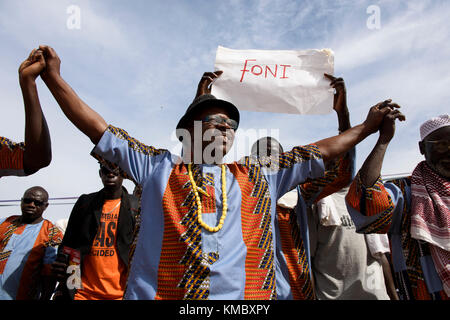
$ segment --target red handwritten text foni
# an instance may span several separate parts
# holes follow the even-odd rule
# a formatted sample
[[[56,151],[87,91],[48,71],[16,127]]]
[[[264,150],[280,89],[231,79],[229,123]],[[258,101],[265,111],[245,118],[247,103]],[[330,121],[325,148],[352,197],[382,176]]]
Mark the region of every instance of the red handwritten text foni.
[[[251,62],[257,59],[246,59],[243,67],[240,82],[243,82],[245,74],[248,73],[255,75],[253,76],[258,76],[266,78],[270,77],[277,78],[277,75],[281,79],[287,79],[288,77],[286,73],[287,68],[291,67],[291,65],[277,64],[271,66],[267,65],[262,65]]]

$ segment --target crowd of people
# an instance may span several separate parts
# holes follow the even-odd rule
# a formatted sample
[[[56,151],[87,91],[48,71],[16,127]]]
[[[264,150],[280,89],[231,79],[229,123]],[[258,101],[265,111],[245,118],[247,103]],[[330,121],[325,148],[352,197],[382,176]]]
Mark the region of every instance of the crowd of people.
[[[50,196],[42,186],[34,186],[25,191],[21,200],[21,215],[0,219],[0,300],[38,299],[42,300],[203,299],[241,300],[246,299],[268,300],[279,299],[312,300],[342,299],[351,300],[447,300],[450,295],[450,142],[450,115],[435,116],[420,126],[419,152],[425,156],[409,177],[383,181],[381,171],[386,150],[395,133],[396,121],[406,121],[397,104],[387,99],[370,108],[364,121],[354,127],[350,123],[344,79],[325,74],[335,92],[333,108],[337,115],[339,132],[334,136],[284,151],[282,144],[272,137],[264,137],[253,145],[250,155],[231,163],[224,163],[223,158],[232,146],[240,121],[239,109],[231,103],[211,96],[211,85],[222,72],[206,72],[200,80],[195,98],[177,125],[177,134],[183,146],[181,156],[142,143],[120,128],[106,123],[102,116],[84,102],[60,75],[60,59],[53,48],[40,45],[19,67],[19,79],[25,107],[25,142],[17,144],[2,136],[0,148],[0,176],[28,176],[51,164],[51,143],[49,130],[37,96],[36,80],[40,75],[67,118],[95,144],[91,154],[100,164],[99,175],[104,187],[97,192],[79,196],[64,231],[43,217]],[[379,135],[377,142],[360,169],[355,168],[355,146],[375,132]],[[136,187],[131,195],[122,185],[123,179],[131,179]]]

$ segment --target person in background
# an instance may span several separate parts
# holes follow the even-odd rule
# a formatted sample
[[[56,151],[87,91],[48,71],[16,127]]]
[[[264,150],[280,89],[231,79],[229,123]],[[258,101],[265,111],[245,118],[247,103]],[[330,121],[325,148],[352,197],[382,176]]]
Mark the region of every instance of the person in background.
[[[121,300],[125,289],[128,270],[130,246],[132,242],[138,206],[137,198],[129,194],[122,185],[123,179],[119,174],[118,170],[113,171],[101,165],[99,172],[104,188],[98,192],[81,195],[75,204],[70,216],[61,246],[60,252],[66,247],[80,251],[81,260],[80,264],[81,270],[81,289],[72,289],[67,286],[67,275],[68,261],[59,258],[52,265],[54,275],[60,282],[54,299],[69,298],[76,300]]]
[[[308,219],[311,250],[312,271],[314,279],[315,292],[319,300],[335,299],[340,300],[398,300],[389,263],[385,254],[390,253],[389,242],[387,234],[362,234],[356,233],[356,228],[348,212],[345,201],[345,197],[349,189],[349,185],[336,192],[320,200],[308,210]]]
[[[394,288],[389,264],[385,256],[389,249],[387,237],[382,235],[361,235],[356,233],[345,204],[345,195],[354,176],[355,158],[355,148],[347,154],[347,158],[342,159],[346,165],[345,175],[340,174],[341,179],[335,178],[337,174],[332,170],[327,171],[322,181],[315,181],[311,183],[314,187],[309,184],[300,187],[302,198],[307,202],[299,202],[299,207],[306,207],[309,239],[311,268],[316,297],[320,299],[390,299],[398,299]],[[338,114],[340,134],[351,127],[347,105],[345,84],[342,78],[335,79],[331,78],[331,85],[336,88],[334,103],[334,108]],[[309,192],[308,188],[328,191],[330,185],[335,188],[328,192]],[[389,290],[389,297],[386,290],[386,283]],[[332,182],[337,179],[341,183]]]
[[[446,114],[426,120],[420,127],[420,136],[419,149],[426,159],[420,162],[409,177],[383,182],[380,176],[383,161],[387,148],[395,133],[395,123],[397,119],[404,120],[404,116],[396,109],[384,119],[377,142],[353,182],[346,198],[354,222],[359,233],[388,233],[392,254],[392,261],[397,289],[401,300],[432,300],[448,299],[450,295],[450,183],[450,116]]]
[[[276,208],[277,216],[276,225],[279,229],[280,238],[279,255],[285,256],[280,261],[281,274],[286,275],[285,286],[294,299],[304,300],[318,298],[314,286],[313,275],[311,269],[310,245],[309,236],[307,211],[310,206],[324,197],[335,192],[351,182],[354,164],[354,148],[342,157],[328,164],[323,176],[301,184],[278,199]],[[333,109],[337,113],[339,133],[342,133],[351,128],[347,103],[344,79],[325,74],[330,81],[330,86],[335,89]],[[252,147],[252,154],[256,154],[260,158],[276,156],[284,151],[281,145],[275,138],[267,137],[258,140]]]
[[[63,235],[58,228],[42,216],[48,205],[48,192],[39,185],[26,190],[21,200],[21,208],[22,214],[0,219],[0,300],[49,300],[54,290],[56,282],[51,273],[51,263],[55,260],[57,252],[57,246],[61,243]]]

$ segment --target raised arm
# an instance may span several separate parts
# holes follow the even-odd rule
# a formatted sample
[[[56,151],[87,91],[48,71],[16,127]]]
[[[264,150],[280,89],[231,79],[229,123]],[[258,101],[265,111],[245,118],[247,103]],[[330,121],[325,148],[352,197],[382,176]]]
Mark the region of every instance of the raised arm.
[[[322,198],[327,196],[337,191],[350,184],[352,180],[355,160],[355,149],[351,148],[345,155],[337,158],[333,161],[328,162],[324,176],[300,185],[300,189],[303,197],[307,203],[316,202]],[[346,92],[345,84],[343,78],[337,78],[329,74],[325,74],[325,77],[330,80],[330,86],[336,90],[334,97],[333,109],[337,113],[339,133],[342,133],[351,128],[349,112],[347,105]]]
[[[201,79],[198,85],[196,95],[194,99],[195,99],[204,94],[211,94],[212,85],[215,81],[223,72],[224,71],[217,71],[213,72],[206,72],[203,74]]]
[[[322,154],[324,162],[327,162],[343,155],[361,141],[371,134],[378,130],[385,116],[394,109],[398,108],[400,107],[389,99],[379,103],[370,108],[367,118],[364,122],[349,129],[339,135],[328,138],[315,142]]]
[[[33,50],[25,61],[19,66],[19,81],[23,97],[25,113],[25,149],[23,157],[23,167],[25,175],[29,175],[36,172],[40,169],[49,165],[52,157],[50,136],[46,120],[43,114],[39,100],[36,84],[36,79],[46,66],[43,54],[41,50]]]
[[[326,78],[330,80],[330,86],[334,88],[336,91],[334,95],[333,109],[334,109],[337,115],[338,119],[338,123],[339,133],[343,132],[351,128],[349,113],[347,103],[345,82],[342,77],[337,78],[333,76],[328,74],[324,74]]]
[[[56,100],[64,113],[71,122],[81,131],[90,138],[93,143],[97,144],[107,127],[107,124],[103,118],[86,104],[64,80],[60,74],[60,60],[54,49],[48,46],[40,46],[39,48],[43,51],[46,63],[46,69],[42,72],[41,76],[45,83]]]
[[[384,119],[380,128],[380,134],[376,144],[364,163],[360,170],[360,178],[363,185],[367,187],[371,186],[377,181],[380,176],[383,162],[386,151],[388,146],[394,135],[395,131],[395,120],[398,119],[401,121],[405,121],[405,116],[397,109],[391,109]]]
[[[389,108],[389,112],[384,119],[380,128],[380,136],[374,148],[365,161],[359,172],[356,176],[346,196],[346,200],[350,214],[356,226],[357,232],[364,233],[386,233],[392,226],[393,217],[403,212],[405,198],[403,192],[403,188],[391,183],[383,184],[380,178],[381,169],[386,149],[395,132],[395,119],[402,121],[406,119],[398,109],[393,109]]]

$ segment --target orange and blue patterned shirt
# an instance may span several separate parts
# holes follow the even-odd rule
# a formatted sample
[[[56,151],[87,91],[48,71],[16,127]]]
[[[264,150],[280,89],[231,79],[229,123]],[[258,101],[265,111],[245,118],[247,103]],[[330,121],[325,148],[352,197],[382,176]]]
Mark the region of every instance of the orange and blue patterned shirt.
[[[60,230],[49,221],[45,220],[35,224],[24,224],[20,223],[20,216],[10,216],[12,217],[0,219],[0,300],[21,300],[38,299],[40,295],[40,285],[41,275],[51,275],[50,265],[55,260],[57,252],[57,246],[61,243],[63,236]]]
[[[125,176],[133,180],[143,188],[141,202],[141,222],[128,279],[124,299],[223,299],[227,300],[246,299],[291,299],[289,280],[284,272],[287,268],[279,237],[279,227],[276,223],[276,200],[287,192],[303,182],[320,177],[324,174],[324,166],[320,152],[316,145],[299,146],[274,158],[266,159],[246,157],[242,161],[226,164],[226,187],[228,211],[223,228],[217,232],[212,233],[202,228],[197,221],[197,205],[188,174],[187,165],[167,150],[157,149],[143,144],[131,137],[123,130],[110,125],[91,154],[104,164],[113,167],[117,165]],[[218,165],[193,165],[194,182],[209,196],[200,195],[203,221],[212,226],[216,226],[222,214],[222,192],[221,169]],[[269,167],[268,162],[277,164]]]
[[[8,139],[4,137],[0,137],[0,177],[5,176],[22,176],[26,174],[24,174],[23,165],[24,143],[15,143]]]
[[[396,286],[401,300],[435,300],[448,299],[443,290],[442,283],[436,271],[427,242],[411,238],[411,177],[406,177],[383,182],[380,177],[372,187],[363,186],[359,172],[354,180],[346,197],[346,201],[349,208],[349,212],[355,224],[357,232],[366,234],[373,233],[388,233],[391,250],[391,256]]]

